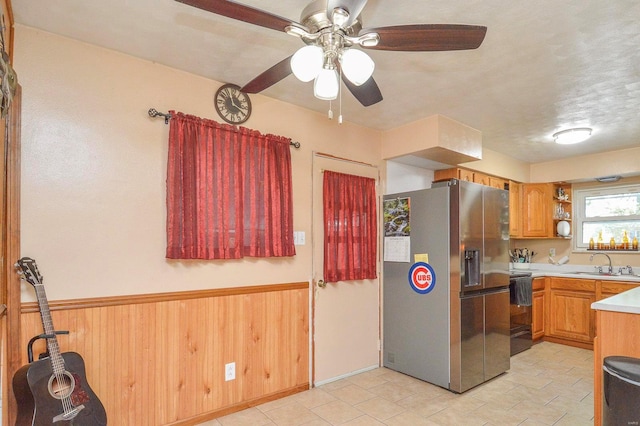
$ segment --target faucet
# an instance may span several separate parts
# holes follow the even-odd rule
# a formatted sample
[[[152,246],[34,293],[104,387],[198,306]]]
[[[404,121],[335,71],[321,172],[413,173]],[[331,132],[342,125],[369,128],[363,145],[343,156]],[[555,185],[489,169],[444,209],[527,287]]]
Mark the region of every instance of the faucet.
[[[627,270],[629,275],[631,275],[633,274],[633,270],[632,266],[628,265],[625,267],[620,267],[619,270],[619,274],[622,275],[623,275],[623,270]]]
[[[601,255],[606,256],[609,262],[608,271],[609,274],[613,274],[613,269],[611,259],[609,255],[605,253],[599,252],[597,252],[593,254],[589,257],[590,263],[596,255]],[[599,267],[600,273],[601,271],[601,267]]]

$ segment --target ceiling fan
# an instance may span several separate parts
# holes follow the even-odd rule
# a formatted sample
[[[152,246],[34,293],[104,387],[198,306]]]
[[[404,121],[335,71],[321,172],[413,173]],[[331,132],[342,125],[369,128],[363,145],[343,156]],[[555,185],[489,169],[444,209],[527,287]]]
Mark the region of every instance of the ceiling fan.
[[[485,37],[487,28],[483,26],[452,24],[416,24],[362,29],[361,13],[368,0],[314,0],[302,11],[300,23],[248,6],[228,0],[175,0],[182,3],[227,17],[283,32],[300,38],[307,45],[262,73],[241,88],[244,93],[258,93],[283,79],[292,73],[302,81],[314,81],[314,93],[317,98],[330,100],[337,98],[340,76],[348,89],[362,105],[369,106],[381,101],[383,97],[372,75],[375,65],[369,56],[357,47],[365,49],[400,51],[439,51],[477,49]]]

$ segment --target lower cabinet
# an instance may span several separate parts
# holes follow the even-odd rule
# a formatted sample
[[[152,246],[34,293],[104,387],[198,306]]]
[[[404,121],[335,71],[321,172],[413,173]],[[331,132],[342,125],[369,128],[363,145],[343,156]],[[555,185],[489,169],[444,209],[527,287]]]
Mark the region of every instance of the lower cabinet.
[[[534,278],[532,284],[533,289],[532,298],[532,339],[535,341],[545,336],[545,329],[547,321],[545,316],[547,309],[546,310],[545,282],[545,278]]]
[[[539,277],[532,280],[532,337],[534,341],[542,339],[564,344],[588,348],[592,348],[595,334],[595,312],[591,308],[592,303],[639,286],[638,282],[552,277]]]
[[[592,344],[595,330],[595,313],[591,308],[591,304],[596,301],[595,292],[595,280],[567,279],[552,278],[550,285],[550,311],[555,314],[551,316],[548,336],[566,339],[583,343]]]
[[[604,299],[631,289],[640,286],[640,283],[635,282],[613,281],[608,281],[602,281],[598,289],[599,291],[596,295],[598,300]]]

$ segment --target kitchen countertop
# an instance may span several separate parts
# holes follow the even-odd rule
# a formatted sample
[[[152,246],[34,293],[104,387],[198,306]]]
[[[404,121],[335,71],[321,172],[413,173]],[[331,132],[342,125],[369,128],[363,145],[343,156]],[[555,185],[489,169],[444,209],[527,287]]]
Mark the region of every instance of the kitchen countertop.
[[[624,274],[604,275],[595,273],[593,265],[572,265],[568,264],[562,265],[558,265],[539,263],[530,263],[530,269],[511,269],[510,272],[530,272],[533,278],[550,276],[567,278],[590,279],[616,281],[640,282],[640,275],[636,275],[640,272],[640,266],[633,267],[634,275]],[[614,270],[618,268],[614,266]]]
[[[592,303],[591,308],[595,310],[602,310],[627,313],[640,314],[640,287],[636,287],[636,288],[628,290],[624,292],[599,301]]]
[[[640,276],[636,274],[640,271],[640,267],[633,267],[634,275],[625,274],[619,275],[601,275],[595,273],[593,265],[559,265],[539,263],[532,263],[529,270],[515,269],[511,271],[516,272],[531,272],[533,278],[550,276],[557,277],[585,279],[591,279],[605,281],[622,281],[640,283]],[[602,310],[627,313],[640,314],[640,287],[637,287],[598,301],[591,304],[591,308],[595,310]]]
[[[542,271],[530,270],[533,278],[538,277],[552,276],[569,278],[590,279],[617,281],[640,282],[640,276],[636,275],[630,275],[626,274],[620,275],[602,275],[591,273],[577,271],[573,272],[549,271]]]

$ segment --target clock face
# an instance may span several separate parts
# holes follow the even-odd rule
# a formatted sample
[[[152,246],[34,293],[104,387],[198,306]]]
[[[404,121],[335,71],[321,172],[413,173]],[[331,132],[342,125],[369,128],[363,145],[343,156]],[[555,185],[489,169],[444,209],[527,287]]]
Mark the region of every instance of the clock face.
[[[240,91],[239,86],[232,84],[225,84],[218,89],[215,95],[214,101],[216,110],[222,119],[227,122],[233,124],[239,124],[244,122],[251,116],[251,102],[248,95]]]

